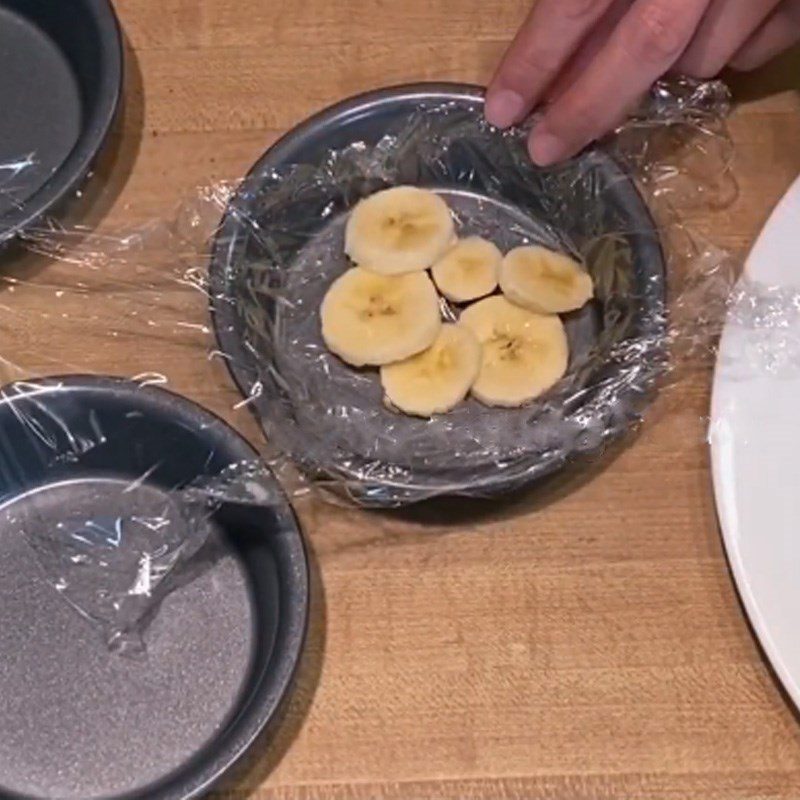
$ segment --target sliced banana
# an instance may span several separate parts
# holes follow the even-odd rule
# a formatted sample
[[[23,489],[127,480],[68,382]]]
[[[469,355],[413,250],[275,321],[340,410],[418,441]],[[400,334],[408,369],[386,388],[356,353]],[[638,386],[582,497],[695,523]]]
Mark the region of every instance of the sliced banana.
[[[433,192],[409,186],[401,186],[379,192],[359,202],[350,215],[345,231],[345,253],[357,264],[378,273],[389,275],[426,270],[449,248],[455,234],[453,218],[445,201]]]
[[[497,288],[499,270],[503,257],[501,252],[494,243],[477,236],[463,238],[439,260],[434,265],[432,269],[433,280],[441,293],[448,299],[457,303],[467,302],[489,295]]]
[[[323,300],[321,308],[322,336],[329,349],[349,364],[359,367],[367,365],[379,366],[408,358],[428,348],[435,340],[441,328],[439,301],[434,285],[425,272],[391,276],[380,275],[357,267],[349,270],[333,282]]]
[[[593,283],[590,275],[578,262],[563,254],[552,251],[540,246],[528,246],[514,249],[504,257],[500,270],[500,288],[507,298],[513,303],[536,312],[546,314],[565,313],[582,307],[593,295]]]
[[[565,374],[568,364],[568,343],[562,321],[556,315],[541,315],[515,305],[502,296],[492,296],[470,306],[461,313],[460,323],[473,331],[482,346],[482,357],[480,373],[472,388],[472,394],[485,405],[511,407],[520,406],[547,391]]]
[[[458,324],[444,324],[431,347],[421,353],[401,362],[382,367],[380,371],[381,381],[388,400],[399,409],[409,414],[424,417],[449,411],[465,398],[479,373],[481,360],[481,346],[472,331]]]

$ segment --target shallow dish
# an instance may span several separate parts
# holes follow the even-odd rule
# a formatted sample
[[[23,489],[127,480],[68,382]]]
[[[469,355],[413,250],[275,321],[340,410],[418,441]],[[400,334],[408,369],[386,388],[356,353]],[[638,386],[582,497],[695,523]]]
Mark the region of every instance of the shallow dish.
[[[595,357],[598,343],[614,325],[619,346],[630,340],[645,343],[641,358],[656,360],[664,326],[664,262],[657,232],[633,181],[606,154],[591,151],[561,171],[546,173],[516,166],[497,132],[483,132],[495,142],[492,154],[458,138],[461,122],[474,129],[482,124],[482,92],[474,86],[423,84],[382,90],[345,101],[305,121],[273,146],[255,165],[231,201],[217,237],[210,267],[212,310],[218,340],[232,374],[268,434],[307,474],[340,483],[360,503],[381,506],[399,505],[439,494],[492,496],[520,488],[556,470],[582,452],[604,446],[633,423],[650,395],[655,369],[641,369],[641,376],[626,374],[630,367]],[[338,195],[325,193],[312,178],[299,196],[288,198],[284,208],[274,208],[270,198],[291,165],[331,165],[330,154],[352,146],[369,148],[393,133],[399,141],[398,182],[423,184],[445,196],[461,223],[461,232],[484,232],[504,250],[528,241],[567,242],[576,249],[588,244],[587,225],[593,225],[592,239],[618,237],[631,256],[623,274],[601,303],[593,303],[565,320],[572,353],[571,372],[587,371],[579,390],[571,394],[570,411],[575,421],[568,436],[546,415],[484,408],[470,400],[448,431],[437,437],[426,421],[402,418],[383,407],[377,379],[348,384],[344,364],[322,356],[296,384],[303,387],[296,397],[286,390],[287,366],[323,351],[315,315],[328,284],[348,266],[341,252],[342,230],[349,210],[359,197],[381,186],[354,175]],[[457,121],[448,151],[424,162],[425,137],[408,144],[405,129],[408,120],[443,110]],[[284,249],[283,303],[274,301],[278,292],[259,292],[254,310],[253,276],[276,247]],[[251,320],[258,315],[275,322],[274,328],[289,331],[297,347],[272,347],[254,332]],[[459,431],[489,437],[504,430],[504,443],[492,452],[469,451],[459,445]],[[564,197],[545,198],[536,180],[546,175],[561,186]],[[581,409],[602,408],[591,430],[580,430]],[[303,283],[305,294],[301,304],[291,295],[293,283]],[[365,414],[338,412],[360,404]],[[471,220],[481,218],[481,231],[470,230]],[[534,182],[527,184],[520,177],[527,169]],[[583,195],[568,190],[578,180]],[[589,374],[584,361],[598,361]]]
[[[110,798],[177,800],[202,796],[231,769],[275,717],[289,688],[303,646],[308,614],[308,571],[303,543],[296,519],[285,501],[257,507],[223,502],[213,515],[204,557],[183,573],[146,630],[147,660],[133,660],[108,651],[94,627],[76,613],[44,577],[52,577],[29,543],[36,537],[86,535],[108,526],[110,515],[121,520],[121,538],[129,522],[181,501],[175,491],[234,464],[258,458],[250,446],[220,419],[175,394],[113,378],[71,377],[6,386],[0,404],[0,690],[0,798],[18,800]],[[262,488],[281,499],[277,485],[265,475],[260,478]],[[20,534],[19,519],[27,520],[26,537]]]
[[[0,149],[0,244],[34,223],[77,188],[104,145],[118,109],[122,87],[122,38],[110,0],[72,0],[63,3],[50,0],[0,0]]]

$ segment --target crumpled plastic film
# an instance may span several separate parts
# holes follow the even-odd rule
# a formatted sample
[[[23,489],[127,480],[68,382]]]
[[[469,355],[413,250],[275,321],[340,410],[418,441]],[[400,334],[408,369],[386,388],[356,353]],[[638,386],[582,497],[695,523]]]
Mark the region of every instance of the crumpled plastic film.
[[[164,385],[242,424],[260,455],[251,462],[222,465],[140,501],[146,515],[125,510],[125,488],[150,487],[158,466],[146,463],[115,493],[122,505],[89,531],[65,511],[66,539],[57,527],[16,520],[35,550],[47,580],[120,651],[140,653],[142,634],[159,601],[205,548],[209,517],[220,503],[268,504],[280,501],[263,476],[277,475],[291,497],[318,491],[327,498],[387,509],[444,495],[488,497],[523,487],[577,459],[601,455],[606,447],[639,425],[658,389],[679,380],[685,371],[711,364],[725,317],[738,313],[743,324],[773,328],[800,308],[792,296],[738,282],[738,260],[696,233],[736,197],[732,146],[724,124],[731,98],[722,83],[681,80],[659,84],[635,115],[602,143],[564,165],[542,170],[529,162],[525,129],[499,133],[484,121],[479,101],[424,103],[388,127],[377,141],[353,139],[305,163],[270,163],[243,179],[214,181],[193,191],[169,217],[122,229],[106,224],[95,230],[46,219],[28,228],[16,244],[37,266],[10,264],[0,277],[4,345],[0,368],[6,399],[43,377],[69,373],[124,375],[143,389]],[[488,408],[470,399],[446,415],[425,419],[404,416],[386,407],[376,371],[351,369],[328,352],[320,337],[319,304],[331,282],[349,266],[341,247],[347,215],[360,198],[397,183],[421,185],[441,190],[453,210],[460,232],[486,235],[503,250],[533,241],[583,258],[594,279],[596,300],[565,318],[572,356],[567,376],[542,399],[520,409]],[[16,421],[22,441],[52,441],[39,455],[49,465],[42,481],[57,482],[70,458],[84,467],[92,458],[91,408],[87,408],[80,435],[67,436],[45,407]],[[15,442],[0,442],[0,459],[13,474]],[[459,308],[443,301],[442,317],[457,320]],[[52,505],[37,518],[47,524]]]
[[[37,167],[36,153],[26,153],[14,158],[0,160],[0,212],[15,208],[19,208],[24,198],[25,189],[24,184],[29,173]],[[0,243],[5,237],[0,226]]]
[[[224,505],[271,505],[284,501],[267,469],[258,459],[220,463],[213,440],[178,438],[170,421],[155,417],[145,404],[126,407],[125,397],[108,399],[99,391],[69,397],[76,386],[94,389],[123,387],[122,381],[68,379],[11,383],[0,391],[0,525],[5,535],[20,535],[32,546],[45,579],[81,615],[96,626],[110,650],[136,658],[145,654],[144,632],[163,599],[174,588],[213,562],[216,512]],[[184,444],[178,452],[160,449],[153,436]]]
[[[44,579],[82,616],[94,625],[109,648],[126,656],[144,656],[146,628],[166,595],[203,566],[218,509],[226,505],[272,505],[286,502],[267,465],[255,454],[246,461],[223,461],[199,424],[192,457],[169,446],[171,431],[155,418],[148,436],[164,436],[164,452],[142,443],[144,416],[135,401],[125,413],[111,412],[94,390],[111,375],[126,379],[117,386],[123,397],[153,394],[163,406],[172,403],[157,387],[179,389],[176,364],[201,371],[209,361],[207,299],[201,272],[208,227],[199,239],[182,214],[125,229],[110,227],[96,230],[47,216],[28,225],[5,245],[0,286],[4,347],[0,357],[0,519],[4,533],[20,535],[31,545]],[[17,213],[37,162],[34,154],[0,165],[0,206]],[[81,391],[74,402],[65,399],[77,386]],[[177,417],[174,428],[188,424]],[[4,238],[0,213],[0,242]]]

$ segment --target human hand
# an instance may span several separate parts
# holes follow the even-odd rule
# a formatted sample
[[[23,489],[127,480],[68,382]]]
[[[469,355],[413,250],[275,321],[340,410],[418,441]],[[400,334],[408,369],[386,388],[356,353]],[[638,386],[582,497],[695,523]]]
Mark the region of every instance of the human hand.
[[[533,129],[528,145],[532,159],[543,167],[568,157],[616,126],[654,82],[671,70],[700,78],[714,77],[726,64],[741,71],[756,68],[800,39],[800,0],[538,0],[505,55],[487,92],[486,113],[488,121],[503,129],[519,122],[539,103],[547,103],[542,120]]]

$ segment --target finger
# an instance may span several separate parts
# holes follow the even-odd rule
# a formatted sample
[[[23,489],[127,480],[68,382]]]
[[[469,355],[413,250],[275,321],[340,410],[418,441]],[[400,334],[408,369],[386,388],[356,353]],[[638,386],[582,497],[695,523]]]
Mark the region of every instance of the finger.
[[[542,121],[532,132],[529,147],[533,160],[542,166],[554,163],[575,153],[591,141],[610,130],[649,87],[669,69],[686,47],[707,6],[707,0],[637,0],[585,72],[547,111]]]
[[[546,88],[553,80],[593,25],[602,17],[613,0],[538,0],[505,55],[487,91],[486,108],[487,121],[503,129],[522,120],[538,101]]]
[[[678,71],[697,77],[705,78],[712,77],[718,74],[754,31],[760,26],[778,4],[779,0],[712,0],[710,5],[688,48],[676,65]]]
[[[730,62],[730,66],[737,70],[746,71],[759,67],[800,40],[800,0],[784,0],[763,24],[743,45]]]
[[[606,15],[601,19],[582,43],[545,93],[544,102],[551,103],[560,98],[584,73],[598,54],[608,42],[613,32],[624,17],[631,5],[630,0],[614,0]]]

